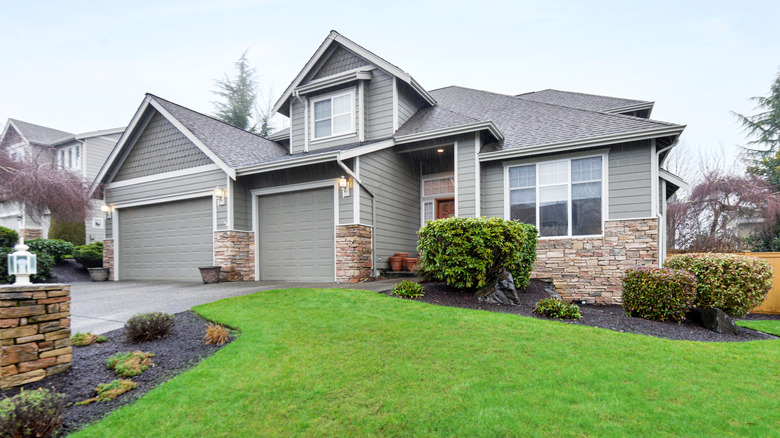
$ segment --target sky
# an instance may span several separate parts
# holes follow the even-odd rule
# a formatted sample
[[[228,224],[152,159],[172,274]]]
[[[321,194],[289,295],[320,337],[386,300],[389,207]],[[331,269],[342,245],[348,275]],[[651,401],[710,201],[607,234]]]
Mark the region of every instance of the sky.
[[[754,104],[747,98],[767,95],[771,84],[780,72],[780,2],[768,1],[458,1],[337,2],[212,0],[208,1],[51,1],[15,2],[0,0],[0,121],[13,118],[74,133],[127,126],[147,91],[202,113],[214,113],[215,80],[234,72],[233,64],[245,50],[249,61],[257,69],[260,86],[275,102],[332,29],[407,71],[427,90],[456,85],[512,95],[549,88],[652,101],[656,102],[651,118],[688,125],[680,141],[686,146],[684,159],[698,160],[712,151],[723,151],[731,162],[747,140],[731,112],[754,114]]]

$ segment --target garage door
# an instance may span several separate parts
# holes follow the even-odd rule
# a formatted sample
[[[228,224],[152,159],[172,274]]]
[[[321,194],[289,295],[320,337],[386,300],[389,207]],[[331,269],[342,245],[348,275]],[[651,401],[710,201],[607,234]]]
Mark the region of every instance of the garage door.
[[[260,280],[266,280],[334,281],[335,270],[334,257],[334,188],[327,188],[265,196],[258,198],[259,260]]]
[[[119,279],[124,280],[163,280],[196,281],[201,280],[198,266],[211,266],[213,262],[213,234],[212,201],[210,197],[138,207],[124,208],[118,212],[119,228]]]

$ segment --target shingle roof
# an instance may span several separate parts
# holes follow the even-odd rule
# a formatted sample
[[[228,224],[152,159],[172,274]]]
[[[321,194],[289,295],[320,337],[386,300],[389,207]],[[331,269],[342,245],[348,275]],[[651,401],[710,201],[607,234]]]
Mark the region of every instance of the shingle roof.
[[[288,149],[276,143],[208,116],[189,109],[153,95],[149,95],[183,125],[208,148],[227,165],[233,168],[275,160],[288,155]]]
[[[404,124],[397,135],[417,133],[441,127],[451,126],[458,118],[451,113],[459,114],[463,120],[492,121],[505,136],[503,143],[499,145],[499,149],[508,149],[551,144],[638,132],[679,125],[635,117],[579,109],[521,99],[512,96],[453,86],[431,91],[442,110],[421,111]]]
[[[425,108],[417,112],[402,125],[395,134],[396,137],[412,134],[449,128],[473,123],[485,120],[479,119],[455,112],[438,105],[437,106]]]
[[[516,95],[515,97],[521,99],[564,106],[575,108],[597,111],[608,111],[614,109],[635,105],[646,104],[651,104],[653,102],[581,93],[550,89],[546,89],[538,91]]]
[[[48,145],[67,136],[73,136],[73,134],[63,131],[42,126],[14,119],[9,119],[25,138],[31,142],[43,145]]]

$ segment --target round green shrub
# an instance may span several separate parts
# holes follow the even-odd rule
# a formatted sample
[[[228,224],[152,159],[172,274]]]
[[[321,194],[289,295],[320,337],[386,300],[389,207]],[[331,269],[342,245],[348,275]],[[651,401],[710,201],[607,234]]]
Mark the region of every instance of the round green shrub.
[[[395,286],[392,291],[397,296],[415,299],[415,298],[419,298],[424,296],[424,292],[423,287],[419,284],[415,282],[407,280],[403,280]]]
[[[719,308],[729,315],[739,317],[749,313],[751,309],[759,305],[765,300],[772,283],[773,271],[769,263],[759,258],[734,254],[726,254],[694,253],[676,255],[667,259],[663,266],[668,268],[685,270],[693,274],[696,278],[697,286],[694,307],[710,307]]]
[[[530,274],[535,260],[538,235],[536,226],[492,217],[490,218],[451,218],[428,221],[425,226],[418,231],[419,239],[418,248],[420,255],[419,274],[430,280],[444,281],[451,286],[463,289],[478,289],[505,270],[510,272],[518,289],[526,288],[530,281]]]
[[[37,264],[37,274],[29,276],[32,283],[45,283],[52,275],[52,269],[55,264],[53,257],[39,251],[30,250],[29,252],[36,254]],[[8,274],[8,264],[7,259],[8,255],[15,251],[13,248],[0,248],[0,284],[9,284],[14,283],[15,277]]]
[[[646,268],[627,269],[622,278],[623,284],[622,299],[624,309],[628,315],[659,321],[680,321],[692,307],[695,299],[697,282],[695,277],[691,273],[681,270],[654,268]]]
[[[0,226],[0,247],[9,247],[13,248],[17,244],[19,240],[19,236],[17,232],[11,229],[4,227]]]
[[[158,339],[168,336],[174,325],[174,315],[158,312],[152,313],[136,314],[127,321],[124,326],[124,333],[128,341],[133,343]]]
[[[53,257],[55,263],[57,264],[61,263],[64,256],[72,254],[75,247],[73,243],[57,239],[32,239],[25,241],[25,244],[29,246],[30,250],[33,250],[47,254]]]
[[[49,239],[57,239],[66,241],[78,246],[85,244],[86,232],[86,226],[84,221],[74,222],[66,221],[62,221],[55,218],[52,218],[48,234]]]
[[[102,267],[103,263],[103,242],[95,242],[89,245],[76,246],[73,251],[73,256],[76,261],[86,268]]]
[[[560,299],[550,298],[538,300],[532,313],[540,314],[550,318],[569,319],[581,319],[581,315],[578,306],[574,304],[567,304]]]

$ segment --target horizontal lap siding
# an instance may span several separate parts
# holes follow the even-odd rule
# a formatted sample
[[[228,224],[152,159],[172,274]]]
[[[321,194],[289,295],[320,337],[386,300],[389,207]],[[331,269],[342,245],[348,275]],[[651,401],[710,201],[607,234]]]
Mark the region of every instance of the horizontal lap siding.
[[[296,98],[292,98],[292,104],[291,124],[290,128],[292,140],[292,153],[299,153],[304,151],[305,143],[305,121],[304,108],[300,101]]]
[[[175,195],[198,191],[212,190],[218,186],[224,188],[226,180],[226,174],[219,169],[192,175],[188,175],[160,180],[141,183],[128,186],[106,189],[106,200],[109,204],[126,202],[130,202],[143,199]]]
[[[611,146],[609,157],[609,211],[610,219],[619,219],[642,218],[651,216],[651,151],[649,141],[643,141]]]
[[[374,202],[370,195],[364,189],[360,188],[360,223],[363,224],[373,225],[372,203]]]
[[[460,137],[457,146],[457,155],[456,159],[457,167],[457,172],[456,176],[457,180],[457,216],[462,217],[474,217],[476,216],[475,151],[475,143],[473,134]]]
[[[390,150],[385,150],[361,157],[360,162],[361,179],[376,196],[375,244],[378,268],[387,268],[387,258],[397,252],[405,252],[416,253],[417,241],[416,233],[420,226],[420,204],[419,181],[415,166],[406,158]],[[371,200],[370,196],[361,196],[361,201],[366,206],[362,208],[361,219],[365,223],[370,216]],[[363,214],[368,214],[365,220]]]
[[[119,138],[121,134],[117,134],[112,136],[89,138],[84,141],[84,154],[86,169],[86,177],[88,181],[93,181],[104,164]]]
[[[86,243],[88,244],[97,241],[103,241],[105,237],[105,215],[101,212],[100,208],[103,204],[103,200],[93,200],[90,202],[91,208],[90,212],[85,221],[85,227]],[[94,219],[99,219],[103,227],[100,228],[94,227]]]
[[[251,206],[250,194],[242,179],[233,183],[234,191],[233,199],[234,205],[234,229],[246,231],[252,230],[250,206]]]
[[[502,164],[497,162],[489,162],[485,163],[481,163],[481,215],[486,216],[504,217],[504,168]]]
[[[366,140],[370,140],[390,137],[393,133],[393,77],[378,69],[373,70],[373,78],[366,83],[365,90],[366,95],[365,99],[366,107]]]
[[[398,103],[399,107],[398,111],[399,115],[399,127],[403,125],[409,118],[411,118],[418,109],[418,106],[412,93],[412,92],[406,84],[401,81],[398,81],[398,95],[399,99]]]

